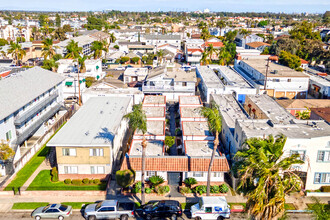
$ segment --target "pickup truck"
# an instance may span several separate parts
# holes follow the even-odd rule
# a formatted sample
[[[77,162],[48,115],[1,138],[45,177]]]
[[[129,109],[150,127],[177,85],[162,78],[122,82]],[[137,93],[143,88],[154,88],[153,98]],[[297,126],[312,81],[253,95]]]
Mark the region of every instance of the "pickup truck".
[[[217,219],[215,220],[229,219],[230,217],[230,213],[231,211],[228,204],[227,205],[226,198],[223,196],[219,196],[215,197],[211,196],[200,197],[199,203],[196,204],[191,207],[191,217],[196,220],[208,219],[213,220]]]
[[[86,220],[107,219],[116,219],[118,218],[122,220],[126,220],[130,217],[134,217],[134,214],[135,204],[130,202],[128,203],[123,203],[119,202],[116,200],[105,200],[98,203],[87,205],[84,212],[84,216]]]

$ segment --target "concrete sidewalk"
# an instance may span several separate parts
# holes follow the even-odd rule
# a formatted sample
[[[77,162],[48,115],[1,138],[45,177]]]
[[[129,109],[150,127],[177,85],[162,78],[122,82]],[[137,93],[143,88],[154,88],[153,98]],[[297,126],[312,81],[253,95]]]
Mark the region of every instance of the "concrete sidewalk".
[[[25,191],[28,187],[33,181],[37,175],[38,175],[40,171],[45,170],[50,170],[51,168],[51,166],[46,164],[46,158],[40,165],[29,178],[23,185],[21,188],[22,191]]]

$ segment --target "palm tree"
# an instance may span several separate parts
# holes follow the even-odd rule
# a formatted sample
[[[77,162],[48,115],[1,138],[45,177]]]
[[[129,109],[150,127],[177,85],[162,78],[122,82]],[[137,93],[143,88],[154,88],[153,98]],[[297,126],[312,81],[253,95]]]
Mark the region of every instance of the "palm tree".
[[[232,57],[230,53],[227,49],[226,47],[223,47],[219,49],[218,52],[219,65],[227,65],[230,61]]]
[[[295,116],[300,119],[303,120],[308,120],[310,117],[311,110],[307,107],[306,108],[305,106],[306,110],[297,112]]]
[[[114,43],[116,40],[116,38],[113,32],[112,34],[111,32],[110,37],[110,43]]]
[[[226,27],[226,22],[223,20],[218,21],[216,24],[216,28],[217,26],[220,30],[220,37],[221,35],[221,30]]]
[[[246,29],[242,29],[239,31],[240,32],[238,33],[242,35],[244,39],[250,34],[251,34],[251,31],[249,31]]]
[[[49,57],[50,59],[56,54],[55,50],[56,46],[53,46],[53,40],[50,38],[48,38],[42,41],[43,46],[42,44],[42,57],[43,55],[45,60],[46,59]]]
[[[58,63],[56,63],[56,61],[52,58],[48,60],[46,58],[43,62],[43,64],[42,68],[53,71],[54,73],[58,67]]]
[[[147,145],[146,143],[145,134],[147,131],[147,124],[146,115],[142,108],[142,104],[138,104],[133,106],[133,110],[132,112],[125,115],[124,118],[126,118],[130,121],[128,123],[130,128],[134,131],[138,130],[142,132],[143,136],[142,144],[142,159],[141,180],[142,186],[141,191],[141,201],[142,205],[145,204],[145,187],[144,182],[145,182],[144,178],[145,172],[145,153]]]
[[[248,199],[246,208],[254,219],[263,219],[268,220],[273,219],[277,219],[284,214],[285,195],[293,191],[300,191],[303,182],[291,167],[295,164],[303,164],[304,162],[298,158],[300,158],[299,154],[294,154],[285,158],[283,150],[286,140],[285,135],[279,135],[276,139],[271,135],[266,138],[251,138],[245,141],[243,148],[244,149],[237,152],[235,158],[238,161],[234,164],[233,171],[236,171],[241,181],[237,189],[244,194]]]
[[[210,196],[210,189],[211,175],[211,171],[213,163],[219,142],[219,133],[221,132],[222,126],[222,117],[220,113],[219,112],[219,108],[217,104],[213,102],[212,102],[210,106],[211,107],[203,107],[201,111],[202,115],[208,120],[209,129],[213,134],[215,136],[213,149],[211,158],[210,163],[208,168],[207,187],[207,196]]]
[[[158,52],[157,50],[157,55],[159,62],[160,60],[160,66],[162,63],[164,55],[164,51],[163,50],[159,50]]]
[[[208,65],[210,63],[209,54],[207,51],[205,51],[202,53],[201,64],[202,65]]]
[[[85,67],[85,62],[88,57],[84,55],[85,56],[79,56],[78,59],[79,68],[79,72],[83,73],[85,71],[86,65]]]
[[[22,60],[25,55],[26,55],[26,51],[23,49],[22,48],[21,44],[12,42],[10,44],[10,48],[8,50],[8,54],[11,54],[16,61],[16,65],[20,64],[19,63],[19,60]]]
[[[67,53],[65,57],[66,58],[70,58],[76,60],[78,60],[80,56],[80,53],[82,53],[82,48],[78,46],[78,42],[76,42],[73,40],[71,40],[66,47]],[[78,68],[78,96],[79,94],[78,101],[79,99],[78,104],[81,105],[81,98],[80,83],[79,66]]]
[[[207,51],[209,55],[209,59],[212,60],[212,58],[213,54],[217,51],[216,50],[213,46],[213,44],[211,44],[207,47]]]
[[[106,51],[106,47],[105,49],[103,42],[99,41],[95,41],[92,43],[91,50],[94,51],[94,59],[98,59],[102,57],[102,51]]]

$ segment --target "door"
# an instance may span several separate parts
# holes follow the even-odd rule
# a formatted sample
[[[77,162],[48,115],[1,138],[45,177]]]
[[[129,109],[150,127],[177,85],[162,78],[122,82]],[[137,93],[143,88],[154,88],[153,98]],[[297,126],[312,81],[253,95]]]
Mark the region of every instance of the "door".
[[[116,218],[115,211],[114,207],[104,207],[100,208],[97,212],[97,218],[104,219],[112,219]]]
[[[171,185],[181,185],[181,173],[179,172],[168,172],[168,184]]]

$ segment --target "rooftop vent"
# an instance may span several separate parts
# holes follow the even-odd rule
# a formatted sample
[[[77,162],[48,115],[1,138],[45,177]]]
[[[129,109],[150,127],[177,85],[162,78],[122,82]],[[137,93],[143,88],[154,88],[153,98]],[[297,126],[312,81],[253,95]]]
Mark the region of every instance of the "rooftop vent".
[[[86,131],[85,134],[87,137],[89,135],[89,131]]]
[[[278,74],[278,70],[274,70],[273,72],[274,74]]]

